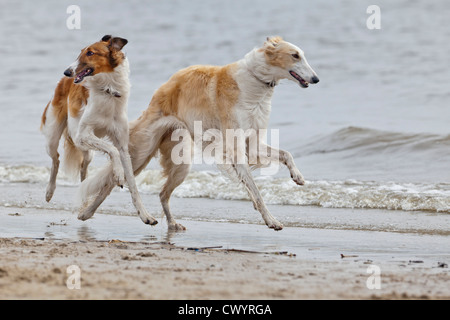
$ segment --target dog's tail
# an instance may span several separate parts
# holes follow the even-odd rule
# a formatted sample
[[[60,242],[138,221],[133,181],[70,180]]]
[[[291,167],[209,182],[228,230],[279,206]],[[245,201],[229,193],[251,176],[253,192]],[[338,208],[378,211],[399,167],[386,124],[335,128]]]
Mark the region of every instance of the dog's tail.
[[[64,153],[63,164],[62,168],[65,174],[69,177],[74,179],[78,177],[83,160],[83,153],[75,145],[71,137],[67,133],[67,129],[65,132]]]
[[[184,123],[174,116],[164,116],[162,117],[156,114],[146,113],[146,119],[140,118],[130,123],[130,132],[129,151],[133,166],[134,174],[137,175],[142,171],[156,154],[162,141],[167,135],[171,135],[174,130],[179,129],[185,129],[188,134],[187,128]]]

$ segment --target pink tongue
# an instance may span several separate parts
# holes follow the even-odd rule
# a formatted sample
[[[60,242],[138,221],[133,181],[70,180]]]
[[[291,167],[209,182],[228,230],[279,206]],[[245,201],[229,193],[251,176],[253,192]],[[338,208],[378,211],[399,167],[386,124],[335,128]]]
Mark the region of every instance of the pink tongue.
[[[75,79],[75,82],[79,82],[82,81],[85,76],[88,72],[88,69],[84,70],[77,75]]]

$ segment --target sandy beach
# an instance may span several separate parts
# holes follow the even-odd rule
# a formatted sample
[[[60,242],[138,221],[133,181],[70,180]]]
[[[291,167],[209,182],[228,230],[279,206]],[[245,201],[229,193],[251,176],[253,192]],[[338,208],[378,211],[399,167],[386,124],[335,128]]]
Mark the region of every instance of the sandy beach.
[[[395,299],[450,299],[448,271],[437,268],[424,267],[414,262],[401,262],[383,269],[381,290],[369,290],[366,285],[368,277],[366,271],[370,263],[350,258],[340,260],[321,262],[293,257],[229,251],[225,249],[214,249],[192,250],[167,244],[126,242],[104,242],[96,241],[84,242],[19,239],[0,239],[2,259],[0,271],[0,299],[193,299],[197,300],[218,299]],[[72,274],[67,268],[74,264],[79,266],[81,271],[81,289],[68,289],[66,282]]]
[[[393,246],[390,250],[375,244],[370,250],[350,230],[322,230],[310,228],[287,228],[279,233],[260,225],[247,225],[190,221],[182,221],[188,231],[174,234],[167,232],[165,222],[153,228],[144,225],[137,217],[99,214],[87,222],[78,221],[71,211],[8,207],[0,209],[1,232],[0,247],[0,299],[190,299],[194,300],[223,299],[404,299],[450,299],[448,255],[437,253],[438,239],[435,244],[425,235],[419,237],[409,234],[399,234],[404,244],[397,247],[395,237],[387,233],[380,235]],[[79,289],[69,287],[74,274],[71,265],[79,268]],[[375,237],[371,231],[358,231],[362,239]],[[201,199],[188,199],[187,203],[201,205]],[[423,247],[430,245],[429,250],[423,250],[420,241],[424,241]],[[379,275],[379,290],[374,280]],[[292,242],[295,236],[298,240],[297,246]]]

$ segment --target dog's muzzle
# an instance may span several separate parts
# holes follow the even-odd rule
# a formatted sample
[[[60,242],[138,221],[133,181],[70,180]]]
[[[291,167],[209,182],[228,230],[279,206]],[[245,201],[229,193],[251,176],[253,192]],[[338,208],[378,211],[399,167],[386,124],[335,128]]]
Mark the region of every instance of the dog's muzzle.
[[[308,87],[310,83],[315,84],[319,82],[319,78],[316,75],[312,76],[310,80],[308,81],[302,78],[299,74],[292,70],[289,72],[293,78],[295,78],[299,83],[301,87],[306,88]]]
[[[73,76],[73,72],[72,68],[69,68],[64,71],[64,75],[68,77],[72,77]]]
[[[317,76],[313,76],[311,79],[311,83],[314,83],[315,84],[319,82],[320,81],[318,77]]]
[[[94,71],[94,69],[89,67],[85,69],[76,74],[75,78],[74,83],[78,83],[82,82],[84,78],[91,75]]]

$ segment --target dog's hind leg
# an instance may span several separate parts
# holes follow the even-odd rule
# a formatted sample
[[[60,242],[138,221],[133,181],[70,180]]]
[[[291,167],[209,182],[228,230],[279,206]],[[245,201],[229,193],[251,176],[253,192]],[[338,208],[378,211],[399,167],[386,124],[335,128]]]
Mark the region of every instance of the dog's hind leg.
[[[59,154],[57,150],[58,144],[58,143],[54,144],[50,143],[48,147],[48,153],[52,159],[52,165],[51,169],[49,182],[46,189],[46,201],[48,202],[52,199],[54,192],[56,188],[56,179],[59,168],[60,161],[59,160]]]
[[[169,203],[170,197],[175,188],[179,186],[184,181],[190,170],[191,165],[183,163],[179,164],[175,164],[171,158],[173,147],[180,142],[176,141],[171,141],[171,136],[167,135],[162,142],[160,146],[160,154],[161,152],[160,162],[163,168],[163,173],[167,178],[167,179],[159,195],[163,210],[166,216],[169,230],[187,230],[184,226],[176,222],[170,211]]]
[[[46,189],[46,201],[48,202],[52,199],[56,186],[56,179],[58,172],[60,163],[58,149],[60,140],[66,126],[67,122],[65,119],[61,122],[55,117],[51,106],[50,108],[46,108],[45,112],[46,118],[45,123],[43,123],[41,129],[46,138],[47,142],[46,150],[52,160],[52,165],[50,173],[50,177],[49,182]]]

